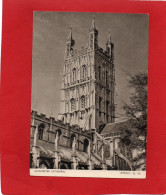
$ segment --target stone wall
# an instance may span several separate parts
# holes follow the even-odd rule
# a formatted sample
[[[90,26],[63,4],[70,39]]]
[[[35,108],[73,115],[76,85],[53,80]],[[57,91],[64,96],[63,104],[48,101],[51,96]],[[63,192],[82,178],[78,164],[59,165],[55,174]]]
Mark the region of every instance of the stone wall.
[[[45,128],[43,130],[43,136],[42,140],[53,143],[55,143],[55,136],[57,131],[60,131],[61,133],[59,141],[59,145],[61,145],[67,147],[71,147],[71,139],[72,135],[75,135],[76,141],[76,150],[84,151],[83,150],[84,148],[83,143],[84,145],[84,140],[87,139],[88,139],[90,143],[92,140],[92,135],[91,133],[86,131],[82,131],[82,129],[75,125],[76,126],[70,126],[69,124],[65,124],[60,121],[56,121],[55,118],[51,117],[49,118],[42,114],[38,114],[37,112],[33,111],[31,113],[31,137],[34,137],[35,127],[38,126],[38,127],[42,124],[44,124]]]

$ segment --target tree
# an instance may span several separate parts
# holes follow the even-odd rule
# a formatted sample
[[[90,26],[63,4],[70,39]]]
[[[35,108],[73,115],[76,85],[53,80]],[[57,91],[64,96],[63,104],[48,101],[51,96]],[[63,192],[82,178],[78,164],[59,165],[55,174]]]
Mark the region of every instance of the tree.
[[[132,92],[130,96],[130,102],[129,104],[125,103],[124,104],[123,108],[127,117],[129,118],[128,123],[129,123],[128,128],[129,129],[124,130],[122,136],[121,143],[125,145],[128,149],[132,150],[136,149],[142,151],[142,152],[139,157],[138,155],[136,160],[140,160],[140,158],[143,158],[146,162],[146,145],[147,125],[147,89],[148,77],[146,73],[140,73],[133,76],[130,76],[128,83],[130,85],[128,85]]]

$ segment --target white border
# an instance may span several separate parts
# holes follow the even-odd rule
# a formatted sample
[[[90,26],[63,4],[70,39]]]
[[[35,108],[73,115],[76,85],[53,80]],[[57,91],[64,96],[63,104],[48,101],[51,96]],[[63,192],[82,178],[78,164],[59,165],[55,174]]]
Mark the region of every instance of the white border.
[[[56,169],[30,169],[30,176],[49,176],[54,177],[52,176],[63,177],[86,177],[92,178],[90,177],[97,178],[126,178],[145,179],[146,177],[146,171],[121,171],[103,170],[74,170]]]

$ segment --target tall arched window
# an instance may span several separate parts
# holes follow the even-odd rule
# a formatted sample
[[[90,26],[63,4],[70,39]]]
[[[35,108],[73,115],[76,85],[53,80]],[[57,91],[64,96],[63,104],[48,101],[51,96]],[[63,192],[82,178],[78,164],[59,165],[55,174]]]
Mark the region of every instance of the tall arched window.
[[[103,98],[99,97],[99,110],[101,113],[101,109],[102,99]]]
[[[73,145],[73,143],[76,138],[75,134],[73,134],[71,135],[70,144],[71,149]]]
[[[74,111],[75,109],[75,99],[73,97],[71,100],[71,111]]]
[[[86,67],[84,64],[82,67],[82,79],[86,78],[86,73],[87,75],[86,70],[87,72]]]
[[[108,124],[109,112],[109,101],[106,101],[106,112],[107,116],[106,114],[106,120]]]
[[[85,108],[86,101],[85,100],[85,96],[82,96],[81,99],[81,107],[84,108]]]
[[[88,149],[89,143],[88,139],[85,139],[84,142],[84,146],[83,150],[84,152],[88,152]]]
[[[76,71],[75,67],[72,71],[72,81],[75,82],[76,80]]]
[[[43,138],[43,132],[45,128],[45,124],[43,123],[41,123],[38,127],[38,139],[42,140]]]
[[[61,131],[62,130],[58,129],[55,134],[55,150],[59,149],[58,148],[58,144],[60,139]]]
[[[106,85],[108,85],[108,71],[106,71]]]
[[[109,101],[106,101],[106,112],[108,115],[109,109]]]
[[[99,80],[101,80],[101,67],[99,65],[98,72]]]
[[[58,140],[59,139],[62,133],[60,129],[59,128],[56,132],[55,136],[58,136]]]

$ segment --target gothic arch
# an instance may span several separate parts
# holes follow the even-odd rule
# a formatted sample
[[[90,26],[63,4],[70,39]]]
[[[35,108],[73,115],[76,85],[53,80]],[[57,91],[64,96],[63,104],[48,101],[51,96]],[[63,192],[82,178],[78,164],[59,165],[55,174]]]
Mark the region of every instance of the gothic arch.
[[[38,129],[38,139],[42,140],[43,138],[43,132],[46,126],[44,123],[40,123],[42,124],[39,124]]]
[[[87,74],[87,70],[86,65],[83,65],[82,68],[82,79],[85,79]]]
[[[42,160],[39,165],[39,168],[42,169],[49,169],[50,168],[48,164],[45,160]]]
[[[98,77],[100,81],[102,76],[101,71],[101,66],[99,66],[98,69]]]
[[[70,147],[72,147],[74,139],[75,138],[76,140],[76,135],[73,133],[70,138]]]
[[[84,152],[88,152],[89,141],[86,137],[84,140],[83,146],[83,150]]]
[[[105,74],[106,85],[108,85],[108,77],[109,79],[108,75],[108,71],[106,71]]]
[[[109,101],[107,99],[106,104],[106,112],[108,115],[109,111]]]
[[[59,139],[62,133],[61,129],[57,129],[56,132],[55,136],[59,135],[58,136],[58,140]]]
[[[72,81],[75,82],[76,80],[76,68],[73,68],[72,73]]]

